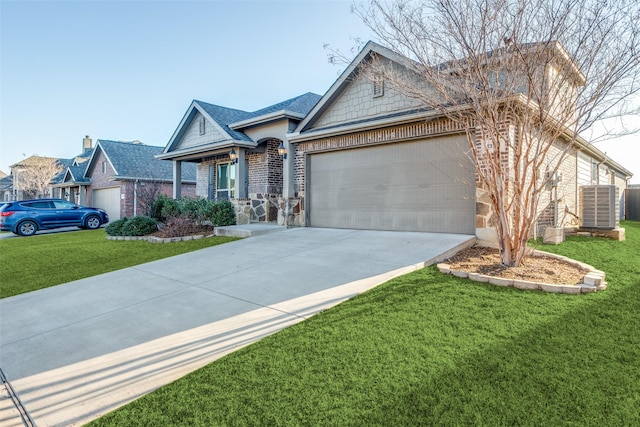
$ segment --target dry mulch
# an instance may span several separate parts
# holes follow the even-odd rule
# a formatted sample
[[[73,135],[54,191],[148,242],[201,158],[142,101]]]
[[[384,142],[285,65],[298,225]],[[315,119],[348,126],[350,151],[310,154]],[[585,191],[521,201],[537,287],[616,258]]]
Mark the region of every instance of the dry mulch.
[[[150,235],[162,238],[179,237],[194,235],[201,235],[208,236],[214,234],[214,227],[209,225],[190,225],[192,226],[182,228],[178,230],[169,228],[163,228]]]
[[[490,276],[551,284],[563,284],[574,285],[583,283],[584,275],[590,271],[562,260],[544,256],[528,256],[520,267],[505,267],[500,262],[499,250],[492,248],[474,246],[464,250],[445,261],[453,270],[478,273]]]

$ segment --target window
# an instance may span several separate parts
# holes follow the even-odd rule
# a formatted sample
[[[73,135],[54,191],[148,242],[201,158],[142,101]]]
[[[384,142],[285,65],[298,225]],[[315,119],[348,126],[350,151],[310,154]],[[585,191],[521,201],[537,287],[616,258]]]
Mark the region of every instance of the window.
[[[204,135],[206,131],[206,122],[204,117],[201,117],[199,123],[199,131],[200,135]]]
[[[598,184],[598,164],[596,161],[592,161],[591,178],[592,185],[593,184]]]
[[[102,161],[101,166],[102,173],[106,173],[107,171],[107,163],[106,161]]]
[[[384,95],[384,76],[381,74],[376,74],[373,78],[373,97],[380,97]]]
[[[38,201],[36,202],[31,202],[22,204],[22,206],[33,209],[50,209],[54,208],[52,202],[46,201]]]
[[[76,208],[76,205],[75,204],[68,201],[59,201],[55,200],[57,201],[53,201],[54,207],[57,209],[72,209]]]
[[[229,199],[235,197],[235,173],[236,163],[222,163],[217,165],[216,182],[216,199]]]

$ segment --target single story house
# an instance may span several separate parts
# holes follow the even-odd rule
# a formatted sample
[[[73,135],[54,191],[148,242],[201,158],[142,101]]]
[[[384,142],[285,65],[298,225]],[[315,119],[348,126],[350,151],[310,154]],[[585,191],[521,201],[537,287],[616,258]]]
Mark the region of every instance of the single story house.
[[[197,163],[196,195],[211,198],[227,197],[236,204],[239,221],[277,221],[282,225],[408,231],[442,232],[475,234],[482,239],[492,227],[491,210],[487,196],[477,184],[476,166],[467,154],[470,149],[463,130],[436,111],[424,110],[417,102],[359,73],[359,68],[374,55],[400,67],[406,58],[376,43],[369,42],[323,96],[306,94],[253,113],[193,101],[168,144],[158,158],[172,161],[174,172],[174,197],[179,197],[182,172],[185,164]],[[589,184],[613,184],[622,194],[632,173],[581,138],[567,154],[561,168],[563,179],[558,188],[559,207],[552,206],[560,226],[576,226],[580,213],[580,187]],[[543,196],[539,225],[549,225],[548,206]]]
[[[156,155],[162,152],[163,147],[150,146],[137,141],[126,142],[98,139],[94,147],[91,139],[87,135],[83,140],[83,153],[69,161],[67,166],[52,187],[58,192],[57,196],[79,204],[102,208],[107,211],[111,221],[129,216],[147,214],[146,210],[159,194],[171,195],[173,191],[172,165],[156,159]],[[195,197],[196,172],[195,165],[185,165],[180,192],[185,196]]]
[[[279,154],[278,149],[282,144],[288,144],[286,135],[294,129],[318,101],[321,96],[311,93],[307,93],[253,112],[238,110],[194,100],[190,105],[164,150],[156,158],[173,161],[174,179],[173,197],[181,198],[181,183],[184,179],[184,167],[196,164],[197,171],[196,196],[212,199],[228,199],[236,205],[238,223],[246,223],[250,221],[278,221],[278,212],[282,210],[280,205],[283,193],[292,192],[291,183],[292,170]]]

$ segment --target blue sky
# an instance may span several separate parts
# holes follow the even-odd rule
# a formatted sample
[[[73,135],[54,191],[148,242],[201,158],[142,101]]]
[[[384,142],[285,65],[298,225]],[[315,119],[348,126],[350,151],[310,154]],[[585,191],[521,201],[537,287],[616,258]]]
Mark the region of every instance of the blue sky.
[[[0,99],[0,169],[8,174],[10,165],[32,154],[68,158],[80,153],[83,135],[90,135],[93,139],[138,140],[150,145],[164,146],[170,138],[192,99],[252,111],[307,92],[325,93],[343,69],[328,63],[325,43],[350,55],[356,39],[371,40],[371,33],[350,10],[350,1],[0,1]],[[632,182],[640,182],[640,135],[596,145],[635,174]]]

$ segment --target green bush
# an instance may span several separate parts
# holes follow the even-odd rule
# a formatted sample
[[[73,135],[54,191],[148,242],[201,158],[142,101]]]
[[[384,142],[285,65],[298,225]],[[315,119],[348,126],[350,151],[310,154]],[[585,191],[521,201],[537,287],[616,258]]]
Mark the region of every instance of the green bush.
[[[183,213],[183,203],[180,201],[168,198],[164,202],[162,207],[161,214],[162,221],[165,221],[171,218],[180,217]]]
[[[124,225],[128,220],[126,217],[109,223],[105,229],[106,233],[111,236],[121,236],[122,234],[122,229]]]
[[[121,229],[121,235],[128,236],[141,236],[151,234],[157,231],[158,229],[156,220],[152,218],[144,216],[137,216],[129,219],[124,223]]]
[[[152,203],[151,210],[151,217],[158,221],[163,221],[167,219],[162,217],[162,212],[163,208],[167,200],[171,200],[167,195],[162,194]]]
[[[217,202],[203,198],[184,198],[180,200],[175,200],[165,195],[160,195],[152,205],[152,218],[157,221],[165,223],[173,219],[182,217],[196,224],[201,224],[206,221],[210,221],[216,226],[236,225],[235,209],[232,203],[226,200]]]
[[[236,221],[235,209],[232,203],[228,201],[221,201],[215,203],[212,210],[211,220],[214,225],[218,226],[222,226],[235,225]]]
[[[215,206],[215,202],[204,198],[186,198],[181,200],[183,206],[182,211],[188,218],[198,223],[201,223],[205,221],[210,220],[214,212]]]

